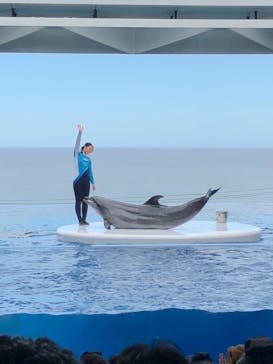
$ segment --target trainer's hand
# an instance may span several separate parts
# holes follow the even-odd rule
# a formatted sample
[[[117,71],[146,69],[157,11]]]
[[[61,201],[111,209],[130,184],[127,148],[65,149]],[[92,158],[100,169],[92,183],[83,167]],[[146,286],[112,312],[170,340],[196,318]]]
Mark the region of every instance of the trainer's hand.
[[[95,184],[92,184],[92,190],[95,191],[96,189],[96,188]]]
[[[78,124],[77,127],[80,132],[82,132],[84,128],[82,124]]]

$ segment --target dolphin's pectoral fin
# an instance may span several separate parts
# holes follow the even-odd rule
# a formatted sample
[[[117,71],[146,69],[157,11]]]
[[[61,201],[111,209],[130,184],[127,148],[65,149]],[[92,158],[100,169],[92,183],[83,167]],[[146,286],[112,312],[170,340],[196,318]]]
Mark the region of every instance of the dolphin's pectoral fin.
[[[164,197],[165,196],[160,195],[157,195],[153,196],[144,203],[144,205],[160,206],[160,204],[158,200]]]
[[[105,229],[110,230],[111,230],[111,225],[105,218],[104,221],[104,225]]]

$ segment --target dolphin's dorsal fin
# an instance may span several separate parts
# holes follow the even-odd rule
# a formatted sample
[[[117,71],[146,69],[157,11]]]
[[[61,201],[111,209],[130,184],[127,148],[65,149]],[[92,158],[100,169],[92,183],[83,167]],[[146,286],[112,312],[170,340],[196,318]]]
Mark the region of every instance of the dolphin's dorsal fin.
[[[153,196],[147,200],[144,204],[145,205],[160,206],[159,202],[158,200],[163,197],[165,196],[160,195],[156,195],[154,196]]]

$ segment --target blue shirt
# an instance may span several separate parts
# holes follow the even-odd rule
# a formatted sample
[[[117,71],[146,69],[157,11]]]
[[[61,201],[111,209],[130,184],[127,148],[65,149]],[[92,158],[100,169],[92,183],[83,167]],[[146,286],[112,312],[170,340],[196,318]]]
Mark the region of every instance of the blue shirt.
[[[95,184],[92,169],[92,164],[91,160],[87,155],[80,151],[80,144],[82,131],[79,131],[76,141],[76,142],[74,150],[74,160],[76,172],[76,177],[74,181],[74,184],[84,173],[88,172],[89,179],[92,184]]]
[[[89,179],[92,184],[94,184],[94,179],[92,171],[92,164],[91,160],[87,155],[82,152],[79,152],[78,155],[78,164],[79,176],[76,178],[80,178],[87,170],[88,172]]]

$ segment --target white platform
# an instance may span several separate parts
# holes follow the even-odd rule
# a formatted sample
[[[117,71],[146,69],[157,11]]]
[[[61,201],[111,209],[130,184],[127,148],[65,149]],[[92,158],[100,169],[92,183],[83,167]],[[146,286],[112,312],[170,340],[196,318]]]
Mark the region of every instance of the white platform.
[[[105,230],[102,222],[92,223],[88,226],[70,225],[59,227],[57,230],[58,240],[65,242],[71,242],[90,243],[96,245],[171,245],[175,245],[201,243],[211,244],[220,243],[239,243],[256,242],[261,239],[261,229],[252,225],[230,222],[226,224],[207,221],[191,221],[174,229],[168,230],[149,230],[121,229]]]

